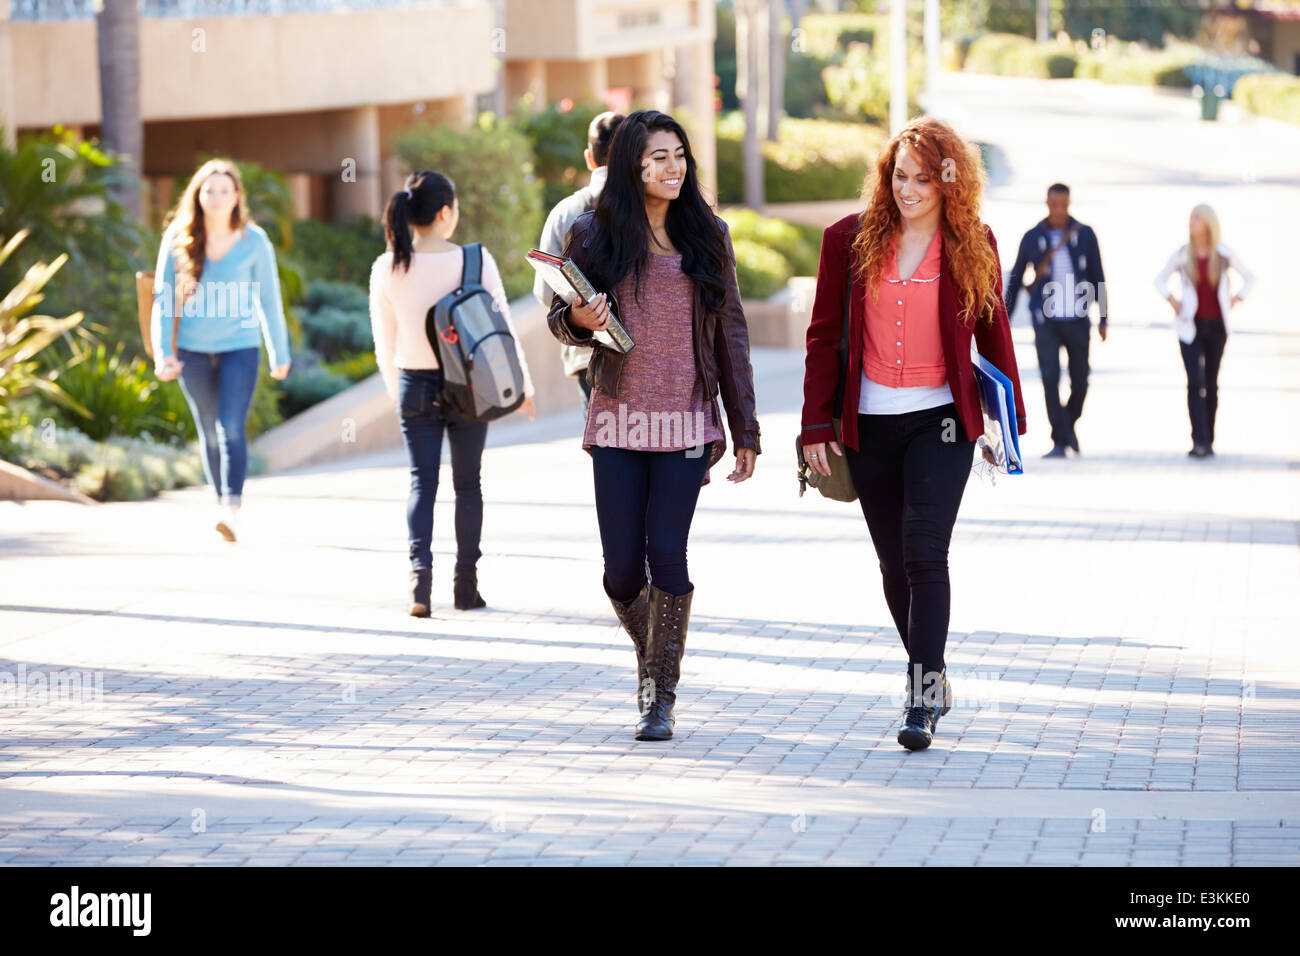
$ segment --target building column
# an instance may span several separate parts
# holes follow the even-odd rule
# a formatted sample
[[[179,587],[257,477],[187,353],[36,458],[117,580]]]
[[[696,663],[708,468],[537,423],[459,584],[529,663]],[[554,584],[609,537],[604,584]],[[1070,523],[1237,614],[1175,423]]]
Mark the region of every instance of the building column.
[[[513,103],[526,95],[531,94],[533,98],[533,109],[538,110],[543,109],[548,101],[546,67],[545,61],[538,59],[520,61],[507,63],[507,95],[509,102]]]
[[[603,102],[609,86],[607,58],[601,57],[581,64],[580,82],[582,98],[598,102]]]
[[[690,52],[690,93],[689,106],[695,118],[695,127],[691,132],[692,150],[696,159],[698,179],[707,199],[716,205],[717,197],[717,181],[714,102],[714,45],[711,39],[694,45]]]
[[[335,219],[341,221],[356,215],[375,216],[382,207],[381,180],[381,145],[379,115],[376,105],[368,105],[346,111],[341,121],[338,140],[340,151],[340,163],[345,159],[353,160],[354,181],[349,181],[349,170],[340,164],[335,183],[333,209]]]
[[[14,96],[13,60],[10,27],[11,5],[10,0],[0,0],[0,140],[6,148],[12,149],[16,147],[16,102]]]

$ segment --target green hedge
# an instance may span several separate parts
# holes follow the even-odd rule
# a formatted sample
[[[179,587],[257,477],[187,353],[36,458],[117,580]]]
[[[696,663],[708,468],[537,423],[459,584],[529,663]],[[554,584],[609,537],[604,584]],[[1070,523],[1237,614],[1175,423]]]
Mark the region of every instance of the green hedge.
[[[138,438],[115,437],[99,443],[77,429],[61,428],[46,429],[27,426],[10,437],[8,451],[17,464],[45,477],[65,483],[91,498],[103,501],[135,501],[153,497],[162,490],[204,483],[201,461],[193,447],[179,448]]]
[[[1189,88],[1192,84],[1183,69],[1204,59],[1204,51],[1190,43],[1173,43],[1161,49],[1148,49],[1143,44],[1112,41],[1101,51],[1090,51],[1080,58],[1075,76],[1098,79],[1107,84],[1158,86]]]
[[[368,286],[370,269],[374,259],[386,250],[382,223],[368,217],[358,217],[345,223],[337,224],[307,219],[293,222],[292,227],[293,250],[292,257],[306,280],[337,280],[364,287]]]
[[[1074,48],[1055,43],[1038,44],[1026,37],[1014,34],[988,33],[973,39],[965,51],[964,69],[971,72],[1002,75],[1027,76],[1045,78],[1069,78],[1075,76],[1079,60]]]
[[[774,249],[752,240],[734,238],[733,243],[736,259],[737,281],[742,298],[767,298],[786,286],[792,274],[789,264],[783,256]]]
[[[765,197],[767,202],[813,201],[856,198],[887,137],[881,128],[868,124],[785,118],[781,121],[779,142],[763,142]],[[726,205],[743,202],[742,154],[743,116],[737,112],[722,117],[717,127],[718,201]]]
[[[1284,73],[1268,74],[1258,73],[1241,77],[1236,83],[1232,95],[1232,100],[1241,107],[1256,114],[1295,124],[1300,124],[1300,78]]]
[[[815,275],[819,263],[821,231],[813,227],[787,222],[777,218],[761,216],[753,210],[742,208],[732,208],[719,213],[727,223],[734,243],[742,240],[756,243],[777,252],[787,263],[791,275]]]

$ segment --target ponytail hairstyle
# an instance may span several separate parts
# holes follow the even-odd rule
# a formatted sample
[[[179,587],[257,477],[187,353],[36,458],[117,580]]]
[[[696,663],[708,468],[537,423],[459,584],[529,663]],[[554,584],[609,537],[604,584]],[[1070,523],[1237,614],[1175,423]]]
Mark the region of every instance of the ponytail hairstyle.
[[[408,270],[412,254],[412,226],[427,226],[433,222],[443,207],[453,206],[456,196],[454,184],[444,174],[422,170],[411,173],[406,180],[403,189],[395,193],[389,201],[384,214],[384,228],[386,242],[393,255],[392,267],[394,272]]]

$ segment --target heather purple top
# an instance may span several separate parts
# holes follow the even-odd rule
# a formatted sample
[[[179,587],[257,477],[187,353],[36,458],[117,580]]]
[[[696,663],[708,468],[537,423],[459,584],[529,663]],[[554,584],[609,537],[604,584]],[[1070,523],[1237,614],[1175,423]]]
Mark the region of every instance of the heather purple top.
[[[636,345],[623,359],[618,398],[611,398],[593,389],[583,441],[584,450],[596,445],[650,451],[677,451],[724,439],[716,402],[704,400],[702,379],[697,373],[693,344],[692,311],[693,297],[692,280],[681,271],[681,254],[670,255],[651,254],[641,285],[642,303],[634,295],[634,277],[630,273],[614,290],[621,309],[619,318]]]

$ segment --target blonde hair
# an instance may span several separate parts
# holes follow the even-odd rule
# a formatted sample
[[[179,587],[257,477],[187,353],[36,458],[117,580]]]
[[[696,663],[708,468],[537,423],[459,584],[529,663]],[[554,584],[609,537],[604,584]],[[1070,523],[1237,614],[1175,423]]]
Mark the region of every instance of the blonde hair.
[[[202,275],[206,256],[206,233],[205,216],[198,198],[199,191],[211,175],[220,174],[230,176],[235,186],[237,201],[231,213],[230,228],[237,231],[251,221],[245,192],[237,166],[231,160],[216,158],[207,161],[195,172],[163,228],[173,221],[178,226],[173,247],[176,257],[176,288],[182,292],[182,302],[193,294]]]
[[[1212,207],[1204,203],[1196,205],[1190,212],[1202,219],[1208,227],[1210,235],[1210,247],[1208,255],[1207,271],[1208,279],[1213,286],[1218,281],[1222,264],[1219,257],[1218,247],[1221,237],[1221,229],[1218,217]],[[1186,263],[1189,275],[1197,276],[1196,254],[1189,234],[1189,241],[1186,246]]]

